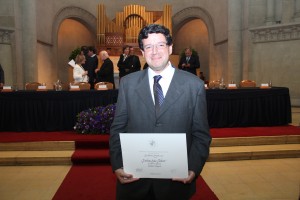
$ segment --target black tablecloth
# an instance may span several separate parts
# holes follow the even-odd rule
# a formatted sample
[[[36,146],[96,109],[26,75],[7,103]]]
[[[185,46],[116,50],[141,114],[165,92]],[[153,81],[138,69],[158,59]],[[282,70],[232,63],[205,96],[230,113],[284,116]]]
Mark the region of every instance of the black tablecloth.
[[[111,103],[115,103],[117,100],[118,90],[97,91],[91,90],[89,91],[28,91],[6,92],[0,92],[0,131],[49,131],[68,130],[72,130],[76,120],[76,115],[80,112],[86,109],[98,106],[105,106]]]
[[[230,127],[239,127],[262,126],[269,126],[286,125],[291,122],[291,107],[289,89],[281,87],[275,87],[268,89],[253,88],[241,89],[228,89],[224,90],[220,89],[211,89],[207,90],[208,117],[210,128]]]
[[[89,91],[43,91],[38,92],[32,91],[0,92],[0,131],[53,131],[72,130],[76,120],[76,115],[80,112],[86,109],[98,106],[104,106],[113,103],[117,101],[118,90],[98,91],[91,90]],[[207,90],[208,118],[210,128],[225,127],[268,126],[285,125],[291,122],[291,108],[289,92],[288,88],[279,88],[263,89],[255,88],[253,89],[235,89],[231,90],[211,89]]]

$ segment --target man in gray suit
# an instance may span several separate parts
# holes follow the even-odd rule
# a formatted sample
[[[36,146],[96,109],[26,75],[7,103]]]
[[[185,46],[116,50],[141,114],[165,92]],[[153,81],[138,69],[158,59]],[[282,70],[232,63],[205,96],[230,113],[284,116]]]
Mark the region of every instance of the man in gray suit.
[[[146,70],[139,71],[128,75],[121,79],[115,116],[110,133],[110,155],[112,168],[117,178],[117,190],[116,195],[118,200],[136,200],[147,199],[152,200],[159,199],[163,200],[174,199],[184,200],[190,199],[196,190],[196,179],[202,170],[209,154],[209,148],[211,140],[207,118],[206,94],[203,81],[191,73],[180,70],[174,68],[169,61],[169,57],[172,53],[172,38],[168,29],[163,26],[155,24],[151,24],[143,28],[140,32],[138,38],[140,48],[149,66]],[[138,179],[127,173],[123,169],[123,164],[119,133],[126,133],[186,133],[188,160],[188,177],[181,179],[150,179],[144,178]],[[160,79],[156,81],[153,80],[155,75],[160,75]],[[161,88],[156,91],[156,87]]]

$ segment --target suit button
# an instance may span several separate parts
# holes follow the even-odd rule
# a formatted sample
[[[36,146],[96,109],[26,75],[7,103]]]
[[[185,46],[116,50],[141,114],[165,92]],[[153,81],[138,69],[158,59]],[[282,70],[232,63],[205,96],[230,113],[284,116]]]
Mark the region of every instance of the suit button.
[[[154,125],[157,127],[163,126],[162,125],[162,124],[158,122]]]

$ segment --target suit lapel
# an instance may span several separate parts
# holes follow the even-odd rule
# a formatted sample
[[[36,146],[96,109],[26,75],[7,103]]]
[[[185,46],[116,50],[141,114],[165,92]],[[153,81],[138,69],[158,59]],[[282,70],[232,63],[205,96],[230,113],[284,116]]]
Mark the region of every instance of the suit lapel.
[[[155,108],[154,103],[152,99],[149,83],[148,75],[147,70],[144,70],[144,72],[141,77],[141,79],[139,83],[137,88],[136,89],[137,96],[139,97],[141,102],[143,102],[150,111],[151,113],[152,111],[154,115],[155,113]]]
[[[179,71],[176,69],[170,85],[163,103],[159,113],[157,117],[158,118],[170,108],[170,106],[171,106],[176,103],[176,102],[180,96],[185,95],[185,91],[182,85],[184,85],[184,83],[180,77],[179,75]]]
[[[158,118],[169,109],[172,105],[176,103],[176,102],[180,96],[185,95],[185,91],[183,86],[181,85],[184,85],[184,81],[180,78],[178,69],[175,69],[175,72],[170,85],[163,103],[159,113],[158,112],[157,118]],[[142,102],[146,105],[147,109],[155,115],[155,106],[153,101],[152,98],[149,86],[149,82],[147,70],[143,70],[145,71],[142,75],[137,88],[136,89],[136,93],[140,100]]]

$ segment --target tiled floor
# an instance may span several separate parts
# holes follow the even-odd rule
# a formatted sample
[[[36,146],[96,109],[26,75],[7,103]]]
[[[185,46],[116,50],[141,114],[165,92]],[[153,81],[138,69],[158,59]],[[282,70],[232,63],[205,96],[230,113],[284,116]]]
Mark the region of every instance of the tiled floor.
[[[299,200],[300,190],[300,158],[293,158],[291,159],[279,159],[257,160],[236,161],[216,162],[207,162],[203,170],[202,175],[208,184],[221,200]],[[47,200],[51,199],[60,185],[71,166],[0,166],[0,200]],[[293,116],[293,125],[300,126],[300,108],[292,108]]]

